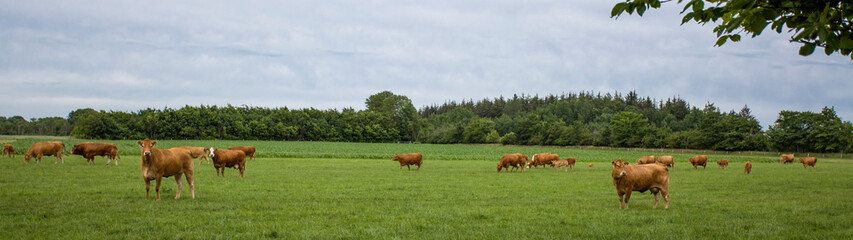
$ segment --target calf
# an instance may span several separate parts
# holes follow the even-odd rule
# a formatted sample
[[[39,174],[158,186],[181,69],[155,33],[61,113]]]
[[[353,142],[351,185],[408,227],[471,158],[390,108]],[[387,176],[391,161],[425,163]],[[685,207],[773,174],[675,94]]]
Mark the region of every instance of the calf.
[[[575,159],[577,158],[571,157],[566,159],[565,159],[568,163],[572,170],[573,170],[575,164],[577,160]]]
[[[504,167],[508,172],[510,171],[509,167],[513,167],[516,172],[518,172],[519,167],[523,173],[525,170],[524,168],[528,161],[528,157],[519,153],[515,153],[513,154],[507,154],[503,155],[500,161],[497,165],[497,172],[500,172]]]
[[[708,160],[706,155],[700,155],[698,156],[690,157],[689,159],[689,163],[693,165],[694,169],[697,169],[697,166],[703,166],[703,170],[704,169],[706,168],[707,160]]]
[[[225,168],[235,168],[239,170],[239,175],[241,178],[244,177],[244,173],[246,162],[246,156],[244,152],[240,150],[234,150],[214,149],[212,146],[209,150],[210,157],[213,164],[217,172],[217,176],[220,176],[220,168],[221,170],[221,176],[224,177]]]
[[[203,160],[208,162],[209,149],[202,147],[198,147],[183,146],[179,147],[176,147],[171,149],[183,149],[189,152],[190,156],[194,159],[198,159],[199,160],[199,164],[202,164]]]
[[[55,164],[60,161],[64,164],[64,160],[62,157],[62,153],[64,150],[64,143],[57,141],[52,141],[50,142],[40,142],[34,143],[24,157],[25,162],[29,162],[31,158],[35,158],[36,162],[40,163],[42,156],[49,156],[53,155],[56,156]]]
[[[136,142],[141,148],[141,157],[140,167],[146,187],[146,200],[149,196],[151,180],[156,180],[155,190],[156,194],[155,200],[160,200],[159,192],[162,178],[174,176],[177,186],[177,191],[175,199],[179,199],[183,185],[181,175],[185,175],[186,179],[191,191],[191,198],[194,198],[193,165],[193,159],[185,150],[173,149],[159,149],[153,148],[157,142],[146,139]]]
[[[418,153],[411,153],[407,154],[396,154],[392,157],[392,161],[396,161],[399,162],[400,166],[400,170],[402,170],[402,166],[406,166],[410,171],[411,169],[410,165],[416,165],[418,166],[417,170],[419,170],[422,164],[422,154]]]
[[[559,169],[564,167],[566,172],[569,168],[569,161],[567,160],[561,160],[557,161],[553,161],[552,163],[552,167],[556,169],[557,171],[561,170]]]
[[[625,165],[621,159],[612,162],[612,174],[613,182],[619,196],[621,210],[624,202],[624,209],[628,209],[628,203],[632,191],[638,191],[642,193],[648,190],[655,196],[655,200],[653,208],[656,208],[660,195],[662,195],[665,202],[665,208],[668,208],[668,190],[669,176],[668,169],[662,164]]]
[[[745,172],[746,174],[750,174],[751,172],[752,167],[752,163],[749,161],[745,163]]]
[[[255,147],[249,146],[235,146],[237,147],[232,147],[228,149],[231,150],[239,150],[244,152],[247,157],[250,157],[251,161],[255,159],[255,154],[256,150]]]
[[[799,162],[803,164],[804,168],[805,168],[808,166],[810,166],[814,168],[817,160],[816,157],[801,157],[800,159],[799,157]]]
[[[0,156],[7,156],[14,159],[14,149],[13,145],[9,144],[4,144],[2,151],[2,155],[1,153]]]
[[[72,146],[71,154],[80,155],[86,159],[88,163],[94,164],[94,156],[105,156],[108,160],[107,165],[114,160],[117,167],[119,157],[117,147],[115,144],[107,143],[98,143],[86,142]]]
[[[718,166],[724,169],[726,169],[729,164],[729,160],[727,159],[722,159],[724,160],[717,161]]]
[[[781,154],[780,157],[780,163],[784,165],[785,164],[793,164],[795,156],[792,154]]]

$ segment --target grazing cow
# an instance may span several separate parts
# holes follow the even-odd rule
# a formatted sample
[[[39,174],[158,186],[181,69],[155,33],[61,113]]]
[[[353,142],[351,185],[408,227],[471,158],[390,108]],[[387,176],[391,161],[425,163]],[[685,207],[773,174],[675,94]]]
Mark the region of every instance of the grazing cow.
[[[239,150],[244,152],[246,156],[251,158],[251,160],[254,160],[255,158],[255,154],[256,150],[255,147],[249,146],[235,146],[237,147],[232,147],[227,150]]]
[[[149,196],[151,180],[156,180],[155,190],[156,194],[155,200],[159,200],[160,196],[159,192],[162,178],[174,176],[177,184],[177,191],[175,199],[179,199],[183,185],[181,174],[185,175],[186,180],[189,185],[191,193],[191,198],[194,198],[194,188],[193,175],[194,163],[193,159],[186,150],[174,149],[158,149],[154,148],[157,142],[146,139],[136,142],[141,148],[141,156],[140,167],[146,187],[146,200]]]
[[[418,153],[409,153],[407,154],[396,154],[392,157],[392,161],[398,161],[400,164],[400,170],[402,170],[402,166],[406,166],[410,171],[411,169],[410,165],[416,165],[418,166],[417,170],[419,170],[422,164],[422,154]]]
[[[746,162],[745,166],[745,170],[746,174],[750,174],[751,172],[752,167],[752,163],[749,161],[747,162]]]
[[[14,147],[10,144],[4,144],[2,151],[2,155],[1,153],[0,155],[4,156],[8,156],[10,158],[14,158]]]
[[[655,196],[655,200],[653,208],[656,208],[660,195],[662,195],[665,202],[665,208],[668,208],[668,192],[669,176],[668,169],[662,164],[625,165],[623,161],[620,159],[612,162],[612,174],[613,182],[619,196],[621,210],[624,202],[624,209],[628,209],[628,204],[630,197],[632,191],[638,191],[642,193],[648,190]]]
[[[705,155],[700,155],[698,156],[690,157],[689,159],[689,163],[693,165],[694,169],[697,169],[697,166],[703,166],[703,170],[704,169],[706,168],[707,160],[707,156]]]
[[[572,157],[565,159],[568,163],[572,170],[573,170],[574,166],[576,162],[576,158]]]
[[[661,156],[655,158],[655,162],[663,164],[668,167],[674,167],[674,158],[671,156]]]
[[[651,155],[652,156],[645,156],[638,159],[637,160],[637,165],[644,164],[648,164],[655,163],[656,159],[655,156]]]
[[[189,151],[189,153],[193,159],[198,159],[200,165],[204,161],[208,161],[209,149],[202,147],[198,147],[182,146],[180,147],[171,148],[173,149],[180,148]]]
[[[86,142],[72,146],[71,154],[80,155],[84,157],[88,161],[86,162],[94,164],[94,156],[105,156],[108,160],[107,165],[114,160],[117,167],[119,157],[117,147],[115,144],[107,143],[98,143]]]
[[[814,168],[817,160],[816,157],[801,157],[800,159],[799,157],[799,162],[803,164],[804,168],[805,168],[808,166],[810,166]]]
[[[726,169],[729,164],[729,160],[727,159],[722,159],[724,160],[717,161],[718,166],[724,169]]]
[[[62,154],[64,150],[64,143],[57,141],[53,141],[49,142],[38,142],[33,144],[29,150],[25,155],[25,162],[29,162],[31,158],[35,158],[39,164],[42,156],[49,156],[53,155],[56,156],[55,164],[60,161],[64,164],[64,159],[62,158]]]
[[[556,169],[557,171],[561,170],[559,169],[564,167],[566,172],[569,168],[569,161],[567,160],[559,160],[557,161],[552,161],[552,167]]]
[[[224,172],[227,167],[238,169],[240,178],[244,177],[244,173],[246,162],[246,155],[243,151],[239,150],[234,150],[214,149],[212,146],[209,150],[210,157],[213,164],[217,172],[217,176],[220,176],[220,168],[221,170],[221,176],[224,177]]]
[[[595,164],[589,164],[588,167],[590,167],[590,168],[595,166],[593,165]]]
[[[540,165],[545,166],[551,165],[551,162],[560,160],[558,154],[546,153],[541,153],[539,154],[534,154],[531,160],[531,161],[528,162],[526,167],[528,168],[532,165],[535,169],[536,168]]]
[[[793,154],[781,154],[780,157],[780,163],[784,165],[785,164],[793,164],[795,158]]]
[[[507,154],[503,155],[500,161],[497,165],[497,172],[500,172],[505,167],[508,173],[510,171],[509,167],[513,167],[516,172],[518,172],[519,167],[523,173],[525,170],[525,166],[528,162],[528,157],[520,153],[515,153],[513,154]]]

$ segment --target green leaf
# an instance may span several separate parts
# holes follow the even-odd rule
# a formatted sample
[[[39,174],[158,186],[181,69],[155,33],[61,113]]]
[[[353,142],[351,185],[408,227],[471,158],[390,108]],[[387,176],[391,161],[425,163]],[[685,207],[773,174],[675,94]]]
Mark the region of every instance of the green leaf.
[[[736,42],[740,41],[741,37],[739,34],[734,34],[736,35],[731,35],[730,37],[731,41]]]
[[[730,36],[729,35],[725,35],[725,36],[720,37],[717,41],[715,45],[716,46],[722,46]]]
[[[694,1],[693,8],[694,12],[701,12],[704,8],[704,1],[698,0],[699,1]]]
[[[619,2],[621,3],[617,3],[613,8],[611,12],[611,17],[615,17],[616,16],[621,15],[622,12],[624,12],[626,7],[627,7],[627,3],[623,2]]]
[[[640,4],[642,5],[637,6],[637,12],[639,16],[642,16],[646,9],[646,5],[644,4]]]
[[[752,32],[754,37],[761,34],[761,33],[768,24],[769,22],[763,19],[759,18],[754,21],[750,24],[750,27],[749,32]]]
[[[682,20],[682,25],[687,22],[691,20],[694,14],[695,13],[691,12],[686,14],[685,15]]]
[[[805,43],[799,50],[799,55],[803,56],[807,56],[811,55],[814,51],[815,49],[815,45],[812,43]]]

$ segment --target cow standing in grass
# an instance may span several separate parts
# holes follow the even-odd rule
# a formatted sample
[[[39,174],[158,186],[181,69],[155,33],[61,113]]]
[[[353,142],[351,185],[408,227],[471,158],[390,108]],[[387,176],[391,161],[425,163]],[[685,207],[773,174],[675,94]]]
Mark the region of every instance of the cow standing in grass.
[[[64,164],[64,160],[62,154],[64,150],[64,143],[57,141],[50,141],[48,142],[38,142],[33,144],[24,157],[25,162],[29,162],[31,158],[35,158],[36,162],[40,163],[42,156],[56,156],[55,164],[60,161]]]
[[[119,155],[116,144],[106,143],[98,143],[86,142],[72,146],[71,154],[80,155],[86,159],[88,163],[95,164],[94,157],[97,156],[105,156],[108,160],[107,165],[114,160],[117,167]]]
[[[410,153],[408,154],[395,154],[392,159],[392,161],[396,161],[399,162],[400,166],[400,170],[402,170],[402,166],[406,166],[410,171],[411,169],[410,165],[417,165],[417,170],[419,170],[422,164],[422,154],[420,153]]]
[[[561,160],[558,158],[560,158],[558,154],[546,153],[541,153],[539,154],[534,154],[530,160],[527,164],[527,168],[530,168],[532,165],[535,169],[536,168],[541,165],[544,169],[545,166],[550,166],[553,161],[557,161]]]
[[[655,162],[663,164],[668,167],[674,167],[674,160],[673,156],[660,156],[655,158]]]
[[[780,163],[784,165],[785,164],[793,164],[795,156],[792,154],[781,154],[780,157]]]
[[[204,161],[208,161],[209,149],[202,147],[198,147],[183,146],[179,147],[171,148],[174,149],[178,148],[181,149],[188,151],[192,158],[194,159],[198,159],[200,165]]]
[[[703,166],[703,169],[705,169],[707,164],[707,161],[708,159],[706,155],[700,155],[698,156],[690,157],[689,159],[689,163],[693,165],[694,169],[698,169],[697,166]]]
[[[655,156],[651,155],[652,156],[645,156],[638,159],[637,159],[636,163],[637,165],[644,164],[648,164],[655,163],[656,159]]]
[[[726,169],[729,164],[729,160],[727,159],[722,159],[724,160],[717,161],[718,166],[723,169]]]
[[[752,163],[749,161],[745,163],[745,172],[746,174],[750,174],[751,172],[752,167]]]
[[[804,168],[805,168],[808,166],[810,166],[814,168],[817,161],[816,157],[801,157],[800,159],[799,157],[799,162],[803,164]]]
[[[159,192],[162,178],[174,176],[177,184],[177,191],[175,199],[179,199],[183,185],[181,176],[185,175],[191,191],[191,198],[194,198],[193,165],[193,159],[186,150],[176,149],[157,149],[153,147],[158,143],[147,139],[137,142],[141,149],[141,157],[140,168],[145,182],[146,192],[146,200],[149,196],[151,180],[156,180],[155,190],[156,194],[155,200],[160,200],[160,196]]]
[[[249,146],[235,146],[237,147],[232,147],[227,150],[239,150],[244,152],[244,154],[252,160],[254,160],[256,151],[255,147]]]
[[[624,209],[628,209],[628,204],[632,191],[638,191],[642,193],[648,190],[654,195],[655,199],[653,208],[656,208],[660,196],[662,195],[665,203],[665,208],[668,208],[668,192],[669,176],[668,169],[662,164],[627,165],[620,159],[612,162],[612,173],[613,183],[619,196],[621,210],[624,202]]]
[[[8,156],[10,158],[14,158],[14,149],[13,145],[9,144],[4,144],[2,151],[2,155],[1,153],[0,155],[4,156]]]
[[[499,172],[503,169],[506,169],[507,172],[509,172],[511,166],[517,173],[519,168],[524,172],[524,168],[528,161],[528,157],[520,153],[515,153],[513,154],[507,154],[503,155],[500,161],[497,165],[497,172]]]
[[[239,175],[241,178],[244,177],[244,173],[246,166],[246,156],[244,152],[240,150],[236,150],[214,149],[212,146],[209,150],[210,157],[213,164],[217,172],[217,176],[220,176],[220,168],[221,170],[221,176],[224,177],[225,168],[235,168],[239,171]]]

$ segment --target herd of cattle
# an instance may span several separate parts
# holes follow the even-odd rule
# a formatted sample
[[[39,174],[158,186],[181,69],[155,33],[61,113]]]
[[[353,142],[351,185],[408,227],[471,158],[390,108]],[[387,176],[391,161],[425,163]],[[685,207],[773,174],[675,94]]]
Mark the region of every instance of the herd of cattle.
[[[255,158],[255,148],[250,146],[241,146],[223,149],[184,146],[167,149],[153,148],[158,142],[147,139],[136,142],[141,149],[141,157],[140,167],[146,187],[146,198],[150,197],[150,180],[156,180],[155,199],[160,200],[159,191],[162,178],[174,176],[177,184],[176,200],[180,196],[183,185],[182,174],[189,185],[192,199],[194,196],[193,173],[194,159],[198,159],[200,164],[206,161],[213,164],[218,176],[224,176],[225,167],[238,169],[240,178],[244,176],[246,157]],[[628,202],[633,191],[645,192],[650,191],[655,197],[653,208],[657,207],[660,195],[664,198],[665,208],[668,208],[669,198],[668,190],[669,180],[669,168],[674,168],[675,162],[673,156],[645,156],[637,159],[635,166],[620,159],[611,162],[612,166],[611,175],[620,200],[620,208],[628,209]],[[504,154],[497,165],[497,173],[504,169],[509,172],[511,167],[516,172],[524,172],[526,168],[542,166],[550,166],[558,171],[562,168],[567,172],[570,167],[573,171],[577,159],[572,157],[561,160],[559,155],[550,153],[535,154],[530,158],[520,153]],[[73,145],[70,153],[83,156],[90,163],[94,164],[94,156],[100,156],[108,158],[107,164],[113,161],[118,165],[119,154],[116,144],[87,142]],[[42,156],[56,156],[54,164],[64,162],[62,155],[65,145],[60,141],[35,142],[24,156],[25,163],[34,158],[39,163]],[[400,163],[400,171],[404,165],[411,171],[411,165],[417,165],[417,171],[421,168],[423,157],[421,153],[409,153],[407,154],[395,154],[391,159]],[[708,158],[705,154],[688,158],[688,162],[696,169],[700,166],[706,169]],[[798,160],[805,167],[814,167],[817,161],[816,157],[802,157]],[[2,155],[14,159],[14,147],[4,143]],[[782,154],[779,162],[783,164],[793,164],[794,154]],[[729,159],[722,159],[716,162],[720,168],[726,169],[729,164]],[[748,161],[744,167],[746,175],[751,172],[752,163]],[[592,163],[587,167],[594,167]]]

